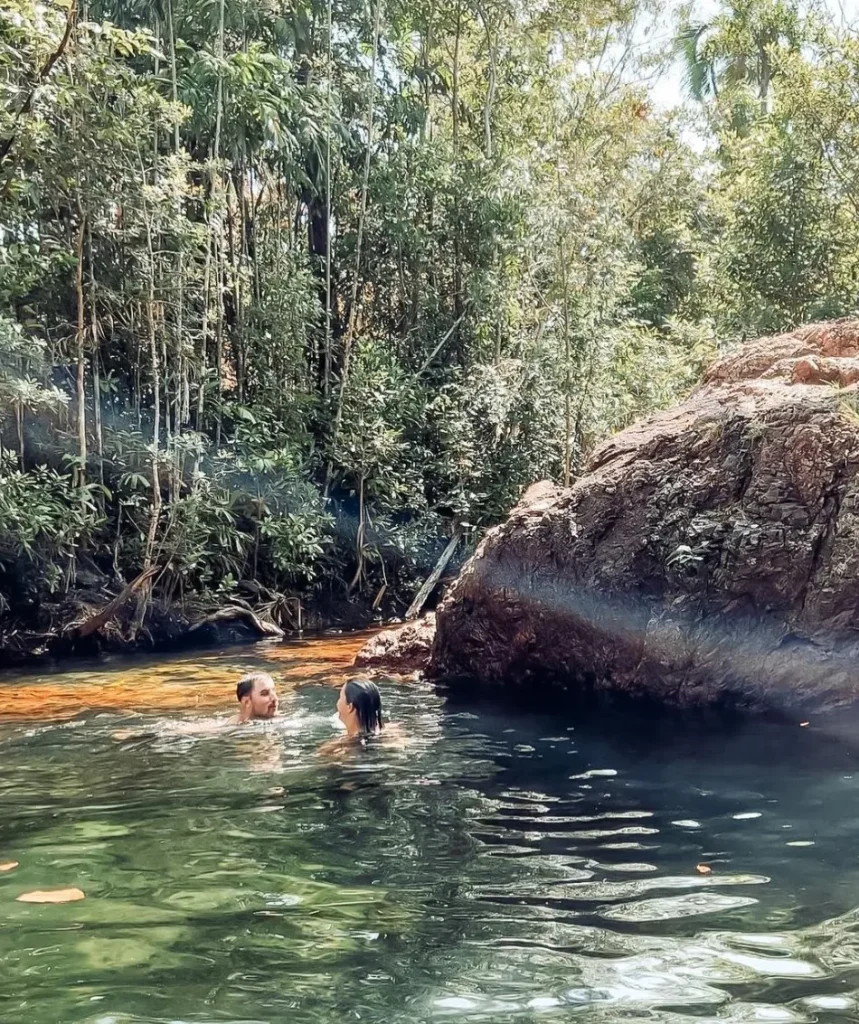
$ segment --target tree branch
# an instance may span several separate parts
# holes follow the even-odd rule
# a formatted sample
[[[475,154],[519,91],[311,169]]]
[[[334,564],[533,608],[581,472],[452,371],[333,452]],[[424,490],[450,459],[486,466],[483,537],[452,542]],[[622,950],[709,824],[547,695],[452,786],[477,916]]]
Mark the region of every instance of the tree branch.
[[[0,167],[4,163],[17,138],[17,130],[22,117],[29,114],[38,86],[45,80],[65,51],[69,43],[76,19],[77,10],[75,0],[72,0],[68,13],[64,34],[56,50],[50,55],[38,74],[37,79],[15,117],[10,135],[0,143]]]

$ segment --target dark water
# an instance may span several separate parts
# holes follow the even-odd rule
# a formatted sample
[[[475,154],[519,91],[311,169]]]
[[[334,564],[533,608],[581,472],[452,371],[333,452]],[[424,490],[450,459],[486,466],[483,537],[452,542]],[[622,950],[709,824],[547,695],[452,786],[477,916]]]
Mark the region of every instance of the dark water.
[[[132,718],[115,710],[83,712],[62,722],[0,721],[0,860],[20,865],[0,875],[0,1021],[31,1024],[176,1022],[413,1024],[422,1021],[741,1022],[859,1021],[859,768],[853,755],[808,729],[759,725],[694,735],[667,721],[530,716],[497,706],[449,705],[425,685],[383,687],[387,708],[412,739],[406,750],[375,748],[333,763],[316,755],[318,744],[332,735],[333,690],[316,682],[288,695],[280,722],[212,736],[172,733],[179,711]],[[22,892],[78,886],[87,898],[64,906],[16,903]],[[116,731],[143,723],[155,736],[118,740]]]

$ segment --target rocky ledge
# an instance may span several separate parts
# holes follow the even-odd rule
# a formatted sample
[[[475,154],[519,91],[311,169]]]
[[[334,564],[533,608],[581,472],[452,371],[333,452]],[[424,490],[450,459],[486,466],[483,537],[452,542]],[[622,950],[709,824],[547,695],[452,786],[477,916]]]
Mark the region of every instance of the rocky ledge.
[[[859,321],[837,321],[753,342],[716,364],[686,401],[614,436],[595,452],[585,475],[569,490],[545,482],[531,487],[505,523],[489,532],[440,605],[430,656],[422,663],[431,676],[516,687],[552,688],[573,697],[609,690],[678,706],[727,705],[797,711],[832,709],[856,702],[859,691]],[[387,652],[397,652],[396,640],[386,639]]]
[[[436,616],[432,611],[419,620],[389,629],[384,630],[372,637],[355,658],[355,667],[367,669],[379,669],[399,673],[407,673],[423,670],[428,666],[436,630]]]

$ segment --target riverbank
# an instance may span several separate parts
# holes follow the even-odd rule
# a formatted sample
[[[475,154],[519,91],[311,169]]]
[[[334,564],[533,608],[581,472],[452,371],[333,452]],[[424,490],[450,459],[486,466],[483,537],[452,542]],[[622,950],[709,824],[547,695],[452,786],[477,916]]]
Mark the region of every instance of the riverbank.
[[[272,602],[233,597],[219,604],[197,598],[178,602],[143,596],[131,584],[115,592],[77,590],[52,601],[41,601],[33,605],[28,614],[0,616],[0,669],[49,666],[60,661],[85,659],[104,654],[170,653],[242,644],[265,639],[294,639],[332,629],[351,632],[380,626],[386,621],[395,620],[403,613],[397,601],[383,602],[375,610],[369,600],[324,594],[309,603],[283,598],[290,606],[273,607]]]

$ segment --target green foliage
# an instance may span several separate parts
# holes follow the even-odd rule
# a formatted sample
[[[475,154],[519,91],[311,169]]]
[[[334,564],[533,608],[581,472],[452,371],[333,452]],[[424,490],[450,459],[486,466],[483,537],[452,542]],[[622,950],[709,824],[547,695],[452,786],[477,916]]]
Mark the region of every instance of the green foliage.
[[[21,471],[14,456],[4,454],[0,460],[0,562],[14,562],[23,559],[36,570],[41,571],[50,590],[57,589],[62,568],[74,559],[76,547],[87,542],[89,533],[98,523],[98,487],[92,484],[81,490],[71,487],[71,478],[43,467],[27,472]]]
[[[313,0],[288,8],[229,0],[89,4],[87,18],[67,21],[68,8],[11,0],[0,15],[0,572],[23,561],[36,567],[35,589],[71,585],[73,560],[86,558],[108,576],[130,579],[153,565],[166,596],[234,596],[255,586],[273,605],[336,592],[406,603],[455,526],[475,535],[503,517],[530,481],[577,473],[599,440],[689,390],[716,349],[715,342],[855,309],[857,283],[859,48],[851,37],[828,30],[784,0],[730,0],[705,27],[681,22],[677,36],[711,148],[700,156],[685,143],[691,111],[655,112],[641,83],[649,68],[634,43],[633,25],[666,12],[634,0],[527,4],[520,0],[372,6],[350,0],[334,5],[335,31],[327,38],[327,4]]]

